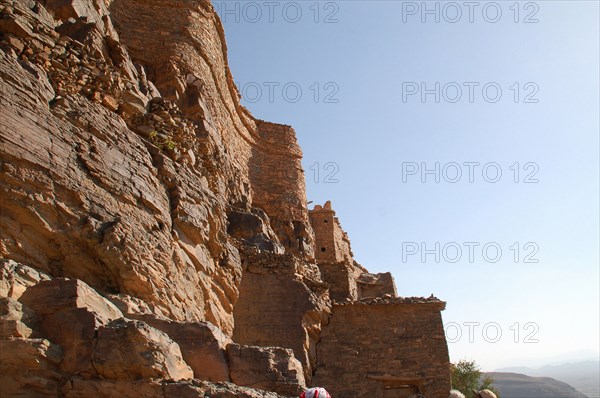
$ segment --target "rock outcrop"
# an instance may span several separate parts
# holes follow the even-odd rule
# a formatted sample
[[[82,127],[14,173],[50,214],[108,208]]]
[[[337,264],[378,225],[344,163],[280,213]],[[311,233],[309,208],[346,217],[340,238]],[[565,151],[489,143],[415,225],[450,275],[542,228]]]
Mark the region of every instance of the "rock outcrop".
[[[283,395],[300,395],[306,387],[303,372],[302,364],[295,358],[292,350],[276,347],[245,346],[237,344],[228,344],[227,349],[228,358],[230,365],[231,380],[236,384],[274,391]]]
[[[448,355],[441,323],[442,302],[398,300],[392,274],[371,274],[354,260],[349,241],[329,203],[308,211],[300,148],[292,127],[255,119],[243,106],[229,69],[223,27],[209,0],[0,0],[0,385],[2,396],[127,397],[272,397],[297,395],[315,380],[341,396],[348,393],[339,382],[352,379],[363,397],[368,389],[390,390],[390,379],[436,398],[449,388]],[[407,344],[387,346],[385,339],[399,333]],[[340,322],[357,325],[354,333],[341,332]],[[368,344],[359,339],[369,333]]]

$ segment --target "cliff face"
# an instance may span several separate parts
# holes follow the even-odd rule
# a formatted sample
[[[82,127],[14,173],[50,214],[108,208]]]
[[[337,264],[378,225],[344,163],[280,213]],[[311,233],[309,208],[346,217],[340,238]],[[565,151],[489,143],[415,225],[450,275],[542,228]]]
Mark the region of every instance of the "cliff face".
[[[286,140],[265,139],[251,115],[239,105],[239,99],[227,67],[222,28],[209,3],[192,1],[116,1],[107,6],[103,1],[82,6],[80,2],[49,2],[36,13],[26,2],[4,3],[7,44],[15,44],[2,54],[2,117],[4,201],[2,247],[3,255],[57,275],[83,279],[100,290],[135,296],[155,305],[157,313],[180,320],[210,320],[230,334],[233,329],[232,308],[237,299],[242,264],[227,231],[227,215],[231,212],[250,212],[257,203],[262,205],[266,236],[273,244],[310,255],[312,233],[307,218],[303,176],[300,170],[301,153],[289,128]],[[288,165],[299,178],[279,183],[277,195],[289,198],[269,206],[269,176],[260,169],[272,170],[267,157]],[[268,217],[272,216],[278,237],[269,230]]]
[[[6,396],[269,396],[298,394],[318,370],[318,342],[332,312],[332,300],[350,302],[396,292],[390,275],[372,275],[353,261],[347,236],[335,218],[330,230],[315,223],[326,213],[308,212],[300,149],[292,127],[256,120],[242,105],[228,67],[223,28],[210,2],[193,0],[0,0],[0,171],[1,175],[0,252],[2,263],[0,284],[1,382]],[[320,253],[328,244],[335,253]],[[447,350],[439,355],[447,361]]]

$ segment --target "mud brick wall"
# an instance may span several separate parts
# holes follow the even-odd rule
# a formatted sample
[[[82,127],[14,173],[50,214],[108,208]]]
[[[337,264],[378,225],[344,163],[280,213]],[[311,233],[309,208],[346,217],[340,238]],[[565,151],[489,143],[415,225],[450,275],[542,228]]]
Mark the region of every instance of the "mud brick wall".
[[[312,384],[324,386],[334,397],[344,398],[351,397],[371,397],[375,398],[406,397],[416,391],[428,398],[446,398],[450,389],[449,378],[449,360],[442,321],[441,312],[445,304],[439,301],[411,303],[404,303],[402,298],[379,303],[334,305],[330,324],[323,329],[322,338],[318,345],[318,367]]]

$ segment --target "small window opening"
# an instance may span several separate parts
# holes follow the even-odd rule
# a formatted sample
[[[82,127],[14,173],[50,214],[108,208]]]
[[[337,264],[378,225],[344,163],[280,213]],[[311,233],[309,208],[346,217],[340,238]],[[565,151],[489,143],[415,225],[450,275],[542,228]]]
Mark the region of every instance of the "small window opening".
[[[321,249],[322,252],[325,252],[326,250],[325,246],[324,248],[323,246]]]

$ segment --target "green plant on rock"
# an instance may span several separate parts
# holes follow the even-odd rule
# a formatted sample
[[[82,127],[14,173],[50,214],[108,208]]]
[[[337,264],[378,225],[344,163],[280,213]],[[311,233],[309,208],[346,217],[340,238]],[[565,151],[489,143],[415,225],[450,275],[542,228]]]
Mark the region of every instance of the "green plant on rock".
[[[164,139],[160,139],[156,130],[154,130],[149,134],[149,138],[151,142],[161,150],[167,149],[170,150],[176,149],[177,145],[171,138],[172,137],[168,137]]]
[[[176,143],[169,138],[167,138],[164,143],[165,147],[170,150],[172,150],[176,148]]]

